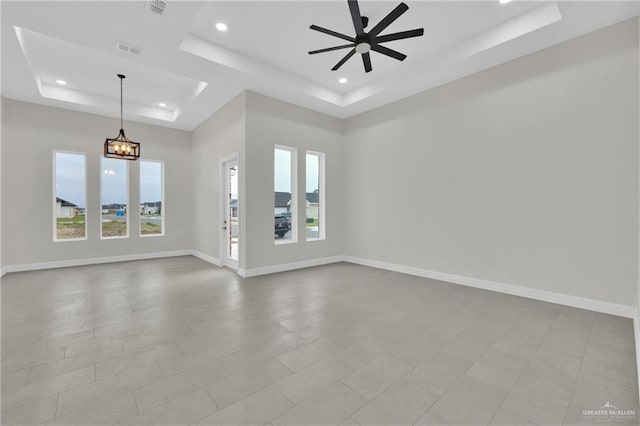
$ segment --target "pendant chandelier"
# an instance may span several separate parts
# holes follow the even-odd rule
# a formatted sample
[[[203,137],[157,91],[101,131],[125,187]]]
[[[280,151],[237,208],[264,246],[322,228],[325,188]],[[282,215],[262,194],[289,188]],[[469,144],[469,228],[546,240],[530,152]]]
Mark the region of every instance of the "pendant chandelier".
[[[140,143],[129,140],[125,135],[123,127],[123,79],[127,77],[122,74],[117,74],[117,77],[120,78],[120,83],[121,89],[120,94],[121,101],[120,105],[121,115],[121,124],[119,133],[117,137],[113,139],[106,138],[104,145],[104,157],[131,160],[136,161],[140,156]]]

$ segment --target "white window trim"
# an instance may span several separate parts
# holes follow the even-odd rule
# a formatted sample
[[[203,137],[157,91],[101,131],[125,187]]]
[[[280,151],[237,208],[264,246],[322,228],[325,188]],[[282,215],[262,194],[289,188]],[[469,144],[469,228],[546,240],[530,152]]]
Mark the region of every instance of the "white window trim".
[[[112,240],[125,239],[129,238],[130,234],[130,218],[131,214],[130,193],[130,173],[129,160],[119,160],[122,161],[126,161],[126,178],[127,198],[126,196],[127,204],[126,227],[126,236],[120,236],[104,237],[102,230],[102,197],[103,193],[102,186],[102,182],[104,177],[104,173],[103,169],[102,162],[106,157],[100,156],[99,164],[100,182],[99,200],[99,205],[100,235],[100,240]]]
[[[306,200],[306,155],[314,155],[318,157],[318,170],[319,176],[318,180],[319,186],[319,205],[318,209],[319,221],[319,234],[317,238],[306,238],[306,203],[305,206],[305,238],[307,242],[320,241],[326,240],[326,229],[325,200],[326,196],[325,173],[325,153],[315,151],[307,150],[305,154],[305,202]]]
[[[88,183],[87,174],[87,157],[85,152],[58,150],[53,150],[52,160],[53,170],[52,176],[53,188],[52,212],[53,222],[53,242],[67,242],[88,241],[88,224],[89,210],[87,200],[87,187]],[[59,239],[57,237],[57,205],[56,201],[57,193],[56,187],[57,179],[57,166],[56,158],[58,153],[65,154],[82,155],[84,158],[84,188],[85,210],[85,236],[81,238]]]
[[[278,145],[276,144],[273,151],[274,155],[274,160],[272,163],[274,166],[274,179],[273,188],[275,193],[275,150],[283,150],[291,152],[291,205],[290,209],[291,215],[292,229],[290,230],[291,236],[291,240],[278,240],[274,238],[275,245],[283,245],[297,243],[298,241],[298,225],[297,180],[297,148],[283,145]],[[271,227],[273,228],[273,216],[271,222],[272,223]]]
[[[143,160],[141,159],[139,165],[143,162],[151,162],[160,163],[161,167],[161,201],[162,205],[161,224],[161,228],[162,232],[159,234],[150,234],[142,235],[142,217],[140,217],[139,228],[139,235],[141,238],[158,237],[164,237],[165,235],[165,173],[165,164],[163,160],[155,160],[147,159]],[[139,195],[141,192],[141,184],[142,182],[141,173],[139,173]]]

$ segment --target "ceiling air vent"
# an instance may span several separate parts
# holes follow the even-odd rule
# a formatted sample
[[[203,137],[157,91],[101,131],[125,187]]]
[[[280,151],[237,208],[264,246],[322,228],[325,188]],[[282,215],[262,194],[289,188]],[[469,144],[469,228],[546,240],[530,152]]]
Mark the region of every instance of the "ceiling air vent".
[[[117,41],[116,44],[117,49],[133,54],[138,55],[142,53],[142,48],[131,45],[123,42]]]
[[[165,9],[168,3],[167,1],[161,0],[150,0],[145,3],[145,8],[151,12],[158,15],[163,15]]]

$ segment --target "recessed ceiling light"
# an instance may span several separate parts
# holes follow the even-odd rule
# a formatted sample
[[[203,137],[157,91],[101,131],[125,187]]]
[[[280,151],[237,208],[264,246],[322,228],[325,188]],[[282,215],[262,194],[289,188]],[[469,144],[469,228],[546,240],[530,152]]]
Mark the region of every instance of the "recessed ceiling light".
[[[227,31],[228,28],[227,25],[221,22],[220,22],[216,24],[216,29],[219,31],[223,32]]]
[[[346,84],[348,82],[347,78],[343,78],[345,77],[339,79],[339,83],[344,84]]]
[[[499,3],[502,4],[506,4],[511,2],[513,0],[499,0]]]
[[[63,80],[59,79],[57,79],[56,82],[57,84],[65,86],[63,85],[67,85],[67,82]]]
[[[161,102],[157,104],[159,105],[158,106],[162,107],[166,107],[167,106],[166,103]]]

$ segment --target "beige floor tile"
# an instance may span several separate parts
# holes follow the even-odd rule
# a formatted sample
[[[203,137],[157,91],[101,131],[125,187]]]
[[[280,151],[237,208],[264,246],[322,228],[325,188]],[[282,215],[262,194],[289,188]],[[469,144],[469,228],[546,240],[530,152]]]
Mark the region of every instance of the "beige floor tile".
[[[509,392],[490,420],[495,424],[595,424],[582,417],[582,410],[604,405],[631,406],[638,400],[633,320],[345,263],[244,279],[229,271],[188,256],[123,263],[115,271],[112,264],[6,274],[2,284],[2,391],[3,424],[36,425],[51,421],[58,424],[168,423],[184,424],[209,418],[206,422],[304,423],[387,424],[458,424],[475,412],[474,424],[485,422],[499,392]],[[423,415],[417,412],[428,407],[433,395],[441,397]]]
[[[392,356],[388,355],[383,355],[372,362],[341,379],[341,381],[367,400],[371,400],[383,391],[401,378],[416,366],[416,363],[408,363]]]
[[[58,394],[54,394],[43,399],[33,401],[32,403],[5,410],[4,407],[0,416],[3,425],[33,425],[43,423],[54,418],[56,414],[56,410],[58,399]]]
[[[494,342],[493,340],[477,334],[469,332],[465,332],[455,337],[452,341],[442,348],[442,352],[446,353],[460,359],[463,359],[472,362],[476,362],[489,348]]]
[[[520,375],[527,364],[523,359],[513,356],[507,355],[490,348],[465,374],[481,382],[499,387],[506,391],[509,391]]]
[[[560,353],[555,351],[540,347],[524,371],[528,374],[546,378],[551,381],[566,385],[572,386],[576,379],[581,363],[581,359],[573,356]]]
[[[526,373],[521,376],[507,396],[502,405],[503,408],[533,423],[547,425],[561,424],[565,415],[566,410],[569,403],[572,387],[568,385],[552,381],[542,376],[531,375]]]
[[[630,409],[638,408],[638,388],[632,383],[607,376],[603,376],[597,373],[583,369],[579,372],[571,398],[572,402],[582,407],[590,408],[601,407],[606,402],[610,402],[619,407],[624,407]]]
[[[24,386],[27,382],[27,378],[31,369],[27,368],[22,370],[6,373],[3,373],[1,378],[3,383],[1,384],[3,392],[17,387]]]
[[[542,347],[564,354],[581,358],[585,351],[588,340],[588,335],[580,335],[564,329],[558,329],[554,328],[547,334],[541,344]]]
[[[27,379],[27,383],[33,383],[52,379],[58,376],[70,373],[74,371],[87,368],[93,366],[97,363],[107,360],[120,358],[124,356],[122,349],[119,345],[114,346],[104,347],[95,351],[87,352],[71,357],[49,362],[32,367]]]
[[[278,356],[278,359],[289,368],[294,371],[299,371],[331,355],[341,349],[341,347],[327,337],[323,337]]]
[[[506,394],[505,391],[497,387],[480,382],[470,377],[465,376],[443,395],[433,406],[429,411],[438,418],[450,424],[456,425],[457,424],[465,425],[470,424],[487,424],[492,418],[502,402]]]
[[[97,381],[112,380],[115,378],[121,377],[125,380],[129,377],[140,375],[145,375],[151,377],[156,377],[158,381],[163,377],[162,373],[153,357],[145,356],[125,356],[96,363],[96,377]]]
[[[456,358],[447,354],[441,352],[435,354],[424,363],[421,364],[407,374],[406,378],[418,384],[427,390],[437,395],[442,395],[449,389],[454,386],[463,375],[468,371],[472,364],[471,362]]]
[[[255,371],[261,370],[265,364],[269,364],[277,360],[278,355],[291,351],[290,347],[283,343],[274,345],[268,344],[247,348],[220,359],[221,365],[228,371],[233,374],[246,374]]]
[[[273,388],[269,388],[251,395],[197,422],[198,425],[245,424],[263,424],[268,422],[275,417],[292,407],[292,403],[278,391]]]
[[[426,390],[417,384],[409,380],[405,379],[398,382],[385,390],[368,404],[352,415],[352,418],[361,425],[375,424],[384,425],[413,425],[428,410],[438,398],[438,396]]]
[[[582,363],[582,369],[598,374],[602,376],[606,376],[631,383],[635,382],[635,377],[634,372],[637,370],[635,357],[588,344]]]
[[[203,364],[209,363],[217,360],[221,358],[221,353],[228,353],[229,349],[224,348],[224,343],[222,343],[223,347],[222,346],[218,352],[213,352],[181,353],[178,349],[178,352],[165,357],[160,356],[157,362],[159,367],[165,376],[168,377],[193,368]]]
[[[351,369],[333,357],[329,357],[291,375],[277,383],[275,387],[291,401],[295,404],[298,404],[314,394],[327,387],[342,378],[351,373]]]
[[[8,351],[2,363],[2,372],[4,373],[17,371],[41,364],[57,360],[64,359],[66,345],[56,346],[50,346],[46,343],[40,341],[34,345],[24,345]]]
[[[134,374],[123,376],[117,376],[110,380],[104,380],[72,388],[60,393],[57,412],[59,416],[83,409],[85,407],[94,405],[103,398],[110,396],[115,396],[121,393],[127,393],[160,380],[162,377],[156,373],[145,371],[141,371]]]
[[[253,372],[249,375],[233,375],[225,378],[210,385],[206,388],[211,397],[219,408],[223,408],[232,404],[252,394],[264,389],[285,378],[294,373],[277,360],[272,363],[264,365],[261,370],[257,372]]]
[[[449,426],[444,421],[436,417],[436,416],[429,412],[427,412],[414,424],[417,426]]]
[[[94,339],[89,340],[85,340],[78,342],[68,344],[66,348],[65,357],[70,358],[82,354],[91,353],[95,354],[108,353],[117,353],[124,354],[124,353],[121,343],[104,343]]]
[[[535,424],[514,414],[502,408],[498,410],[489,424],[489,425],[494,426],[508,426],[533,425]]]
[[[367,403],[363,398],[340,382],[339,381],[327,388],[300,404],[270,421],[274,425],[321,425],[336,424],[340,423],[350,416],[361,407]]]
[[[523,359],[525,361],[529,361],[535,354],[539,346],[537,339],[532,339],[527,336],[526,335],[516,331],[510,330],[505,333],[492,344],[491,348],[500,352]]]
[[[205,390],[200,389],[184,396],[176,399],[166,404],[144,412],[136,416],[130,418],[119,424],[124,426],[151,425],[164,425],[168,426],[183,425],[189,425],[216,412],[218,409]]]
[[[95,382],[95,367],[88,367],[58,376],[54,378],[12,389],[2,393],[2,409],[9,409],[32,403],[61,392],[70,389]]]
[[[55,419],[49,421],[47,424],[64,425],[75,425],[79,426],[92,425],[110,425],[118,423],[123,420],[137,414],[136,404],[132,393],[128,391],[101,398],[94,404],[62,416],[58,415]]]
[[[229,373],[216,361],[214,361],[177,374],[135,390],[134,394],[137,402],[138,409],[142,412],[180,397],[229,376]]]

